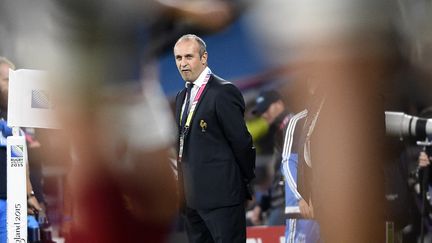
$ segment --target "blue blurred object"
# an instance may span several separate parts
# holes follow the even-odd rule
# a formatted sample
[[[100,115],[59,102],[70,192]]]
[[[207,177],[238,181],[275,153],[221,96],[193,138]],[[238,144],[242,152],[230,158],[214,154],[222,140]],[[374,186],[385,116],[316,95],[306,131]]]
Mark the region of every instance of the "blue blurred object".
[[[28,243],[39,243],[40,241],[40,231],[39,224],[34,215],[28,215],[27,219],[28,229]]]

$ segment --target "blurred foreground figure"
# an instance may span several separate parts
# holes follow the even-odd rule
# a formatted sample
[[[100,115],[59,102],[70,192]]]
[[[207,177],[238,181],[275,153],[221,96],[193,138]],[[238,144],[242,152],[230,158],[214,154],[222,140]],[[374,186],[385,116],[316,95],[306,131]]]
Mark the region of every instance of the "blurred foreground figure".
[[[299,192],[313,210],[315,219],[319,222],[322,237],[325,242],[384,242],[385,231],[384,208],[384,180],[381,169],[388,156],[384,125],[384,89],[397,70],[395,64],[398,59],[398,48],[394,43],[391,26],[393,15],[398,12],[393,3],[368,1],[332,1],[324,3],[312,0],[302,2],[270,0],[265,2],[257,2],[256,11],[251,11],[255,20],[253,28],[266,46],[266,53],[271,55],[270,63],[279,66],[285,66],[294,71],[288,74],[304,80],[310,80],[318,95],[310,100],[299,97],[313,112],[308,112],[308,120],[304,132],[305,138],[304,145],[305,161],[299,164]],[[282,29],[268,28],[279,23],[286,23]]]
[[[61,24],[66,27],[64,53],[67,58],[61,63],[59,77],[62,81],[61,90],[66,91],[59,96],[60,118],[69,134],[72,146],[72,171],[70,175],[71,195],[73,199],[72,226],[67,242],[164,242],[171,228],[178,204],[175,180],[168,157],[175,138],[174,125],[167,102],[161,92],[156,73],[155,59],[173,41],[172,37],[185,30],[182,26],[170,27],[177,20],[202,30],[215,30],[221,28],[230,21],[231,12],[223,12],[230,9],[225,1],[204,1],[201,6],[210,10],[203,12],[197,11],[196,2],[182,1],[183,5],[173,1],[97,1],[90,3],[86,1],[69,1],[65,0],[58,3],[65,12],[58,17]],[[213,22],[207,25],[202,19],[214,15]],[[211,8],[213,2],[219,2],[216,8]],[[188,18],[191,13],[195,18]]]
[[[56,70],[56,79],[61,81],[57,96],[59,117],[70,141],[72,157],[71,168],[68,177],[68,193],[71,206],[70,229],[64,229],[67,242],[165,242],[167,238],[176,210],[176,191],[174,174],[170,167],[168,156],[173,137],[171,119],[168,107],[152,69],[151,59],[143,59],[149,33],[146,18],[154,17],[149,15],[138,16],[139,11],[134,12],[131,6],[114,1],[98,1],[90,3],[83,1],[59,1],[63,11],[57,17],[66,30],[60,38],[65,38],[61,51],[64,55]],[[142,8],[148,5],[144,2]]]

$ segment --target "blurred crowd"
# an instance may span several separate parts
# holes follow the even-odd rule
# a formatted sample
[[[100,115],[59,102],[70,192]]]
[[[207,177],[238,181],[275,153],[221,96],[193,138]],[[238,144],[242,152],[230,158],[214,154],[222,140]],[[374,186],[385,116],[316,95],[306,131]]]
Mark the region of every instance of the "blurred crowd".
[[[64,129],[58,130],[25,128],[29,151],[30,178],[36,198],[40,203],[32,213],[42,213],[48,216],[45,226],[52,223],[66,242],[167,242],[174,233],[183,231],[178,212],[176,180],[176,133],[173,115],[174,97],[166,96],[162,91],[159,75],[158,58],[167,53],[172,53],[175,42],[182,35],[192,33],[205,37],[219,33],[242,17],[251,40],[256,44],[256,55],[268,65],[266,71],[241,80],[229,80],[240,87],[246,103],[245,119],[257,150],[253,200],[247,202],[246,218],[249,226],[268,225],[286,225],[289,232],[290,219],[309,220],[319,225],[318,238],[325,242],[384,242],[387,222],[394,223],[396,242],[429,242],[432,238],[431,198],[428,191],[430,158],[429,145],[417,145],[416,141],[431,141],[424,137],[396,138],[386,136],[384,111],[399,111],[425,118],[431,117],[432,91],[432,3],[428,1],[352,1],[222,0],[93,0],[28,1],[4,0],[0,2],[0,56],[6,56],[20,68],[49,70],[56,93],[58,118]],[[290,194],[296,202],[294,211],[287,210]],[[289,175],[284,171],[295,172],[293,184],[287,185]]]

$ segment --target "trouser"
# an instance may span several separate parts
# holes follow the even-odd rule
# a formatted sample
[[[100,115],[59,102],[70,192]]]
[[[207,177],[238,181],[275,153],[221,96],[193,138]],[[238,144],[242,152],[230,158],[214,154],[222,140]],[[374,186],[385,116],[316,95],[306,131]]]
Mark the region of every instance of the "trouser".
[[[185,226],[188,237],[190,243],[242,243],[246,242],[246,230],[245,209],[243,204],[232,206],[206,210],[197,210],[186,207],[184,210],[183,214],[185,221]]]

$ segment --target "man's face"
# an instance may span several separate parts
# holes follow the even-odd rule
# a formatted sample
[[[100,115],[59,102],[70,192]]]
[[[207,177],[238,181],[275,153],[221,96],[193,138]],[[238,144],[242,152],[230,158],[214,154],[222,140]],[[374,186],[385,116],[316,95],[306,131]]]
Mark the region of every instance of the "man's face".
[[[270,124],[282,113],[284,108],[281,102],[279,101],[272,103],[268,108],[261,116],[264,120],[265,120]]]
[[[0,64],[0,108],[5,109],[7,109],[8,98],[8,94],[9,74],[9,65],[5,64]]]
[[[207,53],[205,53],[200,58],[199,51],[199,45],[197,41],[193,40],[186,39],[177,43],[174,48],[174,54],[176,62],[177,67],[183,79],[187,82],[194,82],[200,75],[207,65]]]

